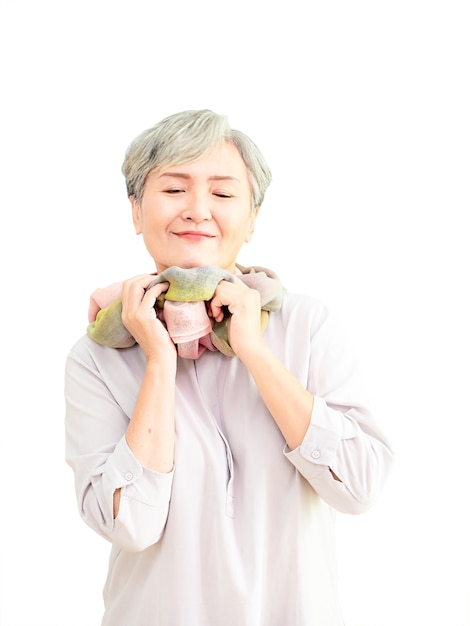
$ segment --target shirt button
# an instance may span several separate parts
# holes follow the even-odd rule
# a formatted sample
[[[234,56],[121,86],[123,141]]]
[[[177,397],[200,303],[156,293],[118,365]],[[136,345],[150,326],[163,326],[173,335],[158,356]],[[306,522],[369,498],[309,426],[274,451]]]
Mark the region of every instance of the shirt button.
[[[133,474],[131,472],[127,472],[124,477],[127,481],[129,481],[133,478]]]
[[[321,454],[320,450],[313,450],[311,454],[312,458],[317,459],[321,456]]]

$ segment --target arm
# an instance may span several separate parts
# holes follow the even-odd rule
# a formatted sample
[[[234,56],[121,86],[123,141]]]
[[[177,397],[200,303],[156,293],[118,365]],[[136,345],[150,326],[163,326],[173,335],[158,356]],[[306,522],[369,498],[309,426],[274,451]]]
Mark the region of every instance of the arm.
[[[85,337],[71,351],[67,359],[65,378],[66,420],[66,449],[67,461],[74,471],[77,497],[80,513],[85,522],[103,537],[127,550],[140,550],[158,541],[166,523],[173,476],[174,375],[176,358],[173,342],[162,351],[162,361],[152,358],[153,352],[132,348],[121,350],[100,346]],[[163,331],[160,336],[161,341],[169,340],[168,335],[153,313],[153,332]],[[151,332],[135,331],[144,345]],[[134,317],[132,311],[127,311],[127,319]],[[134,321],[130,323],[134,331]]]
[[[65,370],[65,409],[66,461],[73,470],[78,510],[85,523],[101,536],[125,550],[138,551],[158,541],[166,524],[173,477],[173,473],[160,473],[142,465],[129,447],[125,437],[139,388],[139,378],[143,373],[142,355],[137,346],[123,351],[99,346],[86,336],[72,348],[67,358]],[[113,511],[113,496],[118,489],[121,496],[119,515],[115,518]]]
[[[222,306],[228,306],[231,316],[229,323],[229,340],[234,351],[250,372],[257,386],[259,392],[290,448],[294,449],[301,443],[308,429],[314,402],[313,397],[273,354],[263,341],[260,320],[260,299],[258,291],[248,288],[238,280],[235,284],[222,281],[219,285],[211,304],[212,312],[217,322],[223,318]]]
[[[368,509],[378,497],[391,465],[393,455],[387,442],[368,410],[364,408],[354,360],[349,349],[341,340],[337,329],[324,308],[313,322],[309,321],[310,310],[294,319],[287,318],[283,327],[278,329],[281,344],[276,356],[263,340],[259,327],[259,301],[256,293],[248,293],[246,286],[221,283],[216,293],[214,316],[220,315],[219,306],[228,306],[232,314],[229,329],[231,346],[250,372],[267,407],[286,441],[286,457],[330,505],[343,512],[360,513]]]
[[[158,284],[146,292],[145,289],[154,277],[142,275],[123,283],[122,300],[122,319],[123,323],[143,350],[146,361],[146,367],[137,399],[126,434],[127,443],[141,464],[155,471],[167,473],[172,471],[174,458],[175,424],[175,399],[176,349],[167,332],[155,314],[154,305],[157,297],[168,288],[168,283]],[[119,511],[120,491],[114,493],[114,514],[116,518]]]

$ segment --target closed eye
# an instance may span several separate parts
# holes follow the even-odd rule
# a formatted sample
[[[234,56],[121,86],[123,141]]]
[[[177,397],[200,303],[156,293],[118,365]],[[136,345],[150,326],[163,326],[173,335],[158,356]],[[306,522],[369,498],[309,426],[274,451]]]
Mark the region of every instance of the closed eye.
[[[223,192],[214,192],[214,195],[221,198],[231,198],[232,196],[230,194]]]
[[[184,193],[184,189],[176,188],[170,188],[172,189],[168,189],[164,190],[165,193],[172,194]]]

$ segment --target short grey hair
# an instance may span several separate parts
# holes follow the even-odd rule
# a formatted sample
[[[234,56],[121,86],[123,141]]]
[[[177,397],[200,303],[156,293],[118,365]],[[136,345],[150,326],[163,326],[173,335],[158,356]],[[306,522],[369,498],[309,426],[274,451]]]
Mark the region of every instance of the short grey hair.
[[[207,109],[182,111],[165,118],[152,127],[144,131],[135,138],[127,149],[121,171],[125,177],[128,196],[141,203],[146,179],[150,172],[176,165],[192,162],[205,155],[222,142],[231,143],[237,148],[247,168],[252,192],[252,208],[259,207],[262,203],[267,189],[272,179],[271,171],[258,147],[247,135],[230,127],[227,117]]]

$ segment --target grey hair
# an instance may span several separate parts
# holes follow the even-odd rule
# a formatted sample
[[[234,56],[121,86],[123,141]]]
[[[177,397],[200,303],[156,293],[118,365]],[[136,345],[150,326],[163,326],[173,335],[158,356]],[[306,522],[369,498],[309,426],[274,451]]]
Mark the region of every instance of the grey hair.
[[[207,109],[182,111],[165,118],[152,127],[144,131],[135,138],[127,149],[121,171],[125,177],[128,196],[140,203],[143,196],[145,181],[150,172],[176,165],[192,162],[205,155],[219,144],[225,142],[233,144],[237,149],[247,168],[252,194],[252,208],[259,207],[262,203],[267,189],[272,179],[271,171],[258,147],[247,135],[230,127],[227,117]]]

